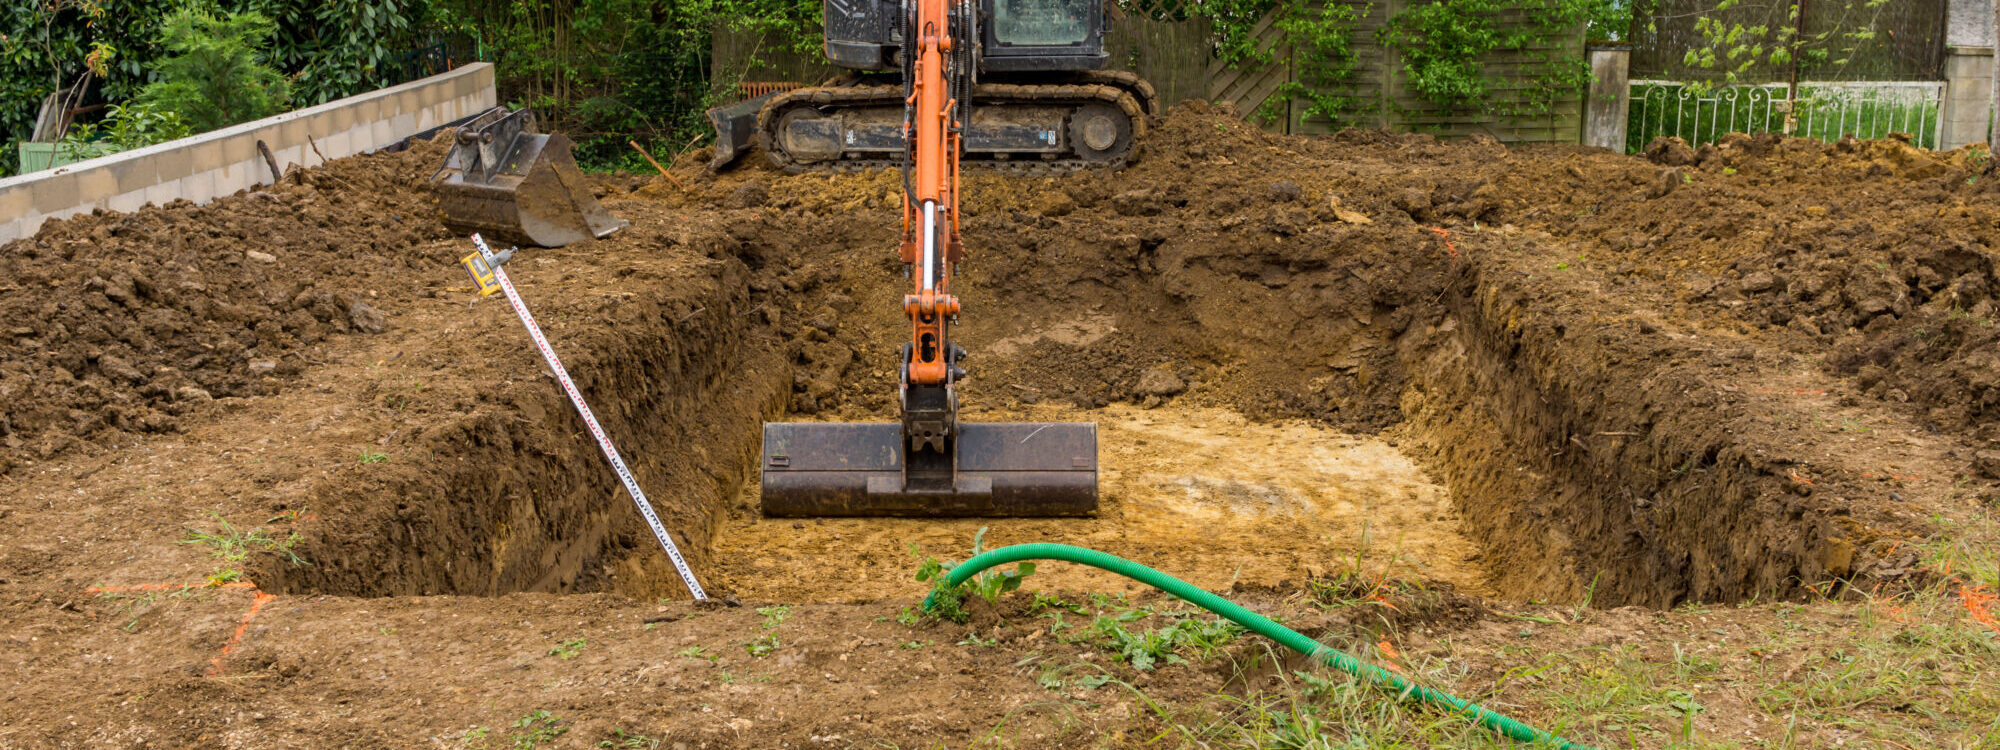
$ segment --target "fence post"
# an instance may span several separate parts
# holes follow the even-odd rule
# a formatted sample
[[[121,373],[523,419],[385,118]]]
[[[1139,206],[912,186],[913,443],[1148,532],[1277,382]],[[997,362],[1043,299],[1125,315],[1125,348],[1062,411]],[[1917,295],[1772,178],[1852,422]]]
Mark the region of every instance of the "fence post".
[[[1993,47],[1952,46],[1946,60],[1947,88],[1941,114],[1940,150],[1949,150],[1975,143],[1985,143],[1988,138],[1992,98],[1991,92],[1995,60]]]
[[[1624,151],[1627,147],[1628,119],[1631,105],[1630,66],[1632,50],[1631,45],[1592,45],[1587,49],[1592,81],[1585,103],[1583,145]]]

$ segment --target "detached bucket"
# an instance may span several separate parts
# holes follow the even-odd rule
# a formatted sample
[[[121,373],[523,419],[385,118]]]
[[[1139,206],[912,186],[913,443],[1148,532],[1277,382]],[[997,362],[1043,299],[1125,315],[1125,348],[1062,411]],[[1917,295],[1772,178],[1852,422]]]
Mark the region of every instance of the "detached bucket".
[[[497,242],[552,248],[609,235],[630,224],[606,211],[591,193],[574,161],[571,142],[566,136],[537,134],[532,113],[525,109],[510,113],[495,107],[461,129],[436,182],[445,225],[458,234],[479,233]]]
[[[761,505],[765,517],[1070,517],[1094,515],[1098,507],[1097,435],[1094,423],[960,423],[954,444],[956,464],[923,466],[939,453],[910,450],[901,423],[769,423],[765,425],[762,468]],[[919,466],[909,466],[913,454]]]

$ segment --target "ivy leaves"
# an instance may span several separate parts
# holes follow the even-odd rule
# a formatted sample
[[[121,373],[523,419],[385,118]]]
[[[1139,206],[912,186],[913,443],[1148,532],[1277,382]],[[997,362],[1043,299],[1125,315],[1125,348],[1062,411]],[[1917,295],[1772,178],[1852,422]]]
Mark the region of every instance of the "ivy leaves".
[[[1580,54],[1559,50],[1564,37],[1576,31],[1601,11],[1602,0],[1437,0],[1414,4],[1390,19],[1379,35],[1384,44],[1404,54],[1409,89],[1435,106],[1447,108],[1480,107],[1514,115],[1539,113],[1564,94],[1580,91],[1589,81],[1587,65]],[[1491,104],[1495,80],[1486,74],[1483,58],[1495,52],[1513,52],[1541,58],[1541,69],[1528,79],[1532,86],[1517,102],[1504,105]]]

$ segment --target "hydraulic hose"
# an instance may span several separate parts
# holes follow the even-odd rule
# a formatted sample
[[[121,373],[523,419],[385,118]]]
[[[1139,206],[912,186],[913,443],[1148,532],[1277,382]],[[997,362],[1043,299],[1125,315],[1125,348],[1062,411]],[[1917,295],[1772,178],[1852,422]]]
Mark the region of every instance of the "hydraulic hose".
[[[1009,563],[1038,560],[1057,560],[1091,566],[1144,583],[1214,613],[1307,656],[1398,695],[1450,709],[1516,741],[1547,744],[1567,750],[1591,750],[1449,694],[1420,686],[1402,677],[1325,645],[1241,606],[1153,568],[1100,551],[1063,544],[1033,543],[1003,547],[980,554],[951,569],[943,585],[953,589],[985,570]],[[934,604],[935,590],[922,604],[927,612]]]

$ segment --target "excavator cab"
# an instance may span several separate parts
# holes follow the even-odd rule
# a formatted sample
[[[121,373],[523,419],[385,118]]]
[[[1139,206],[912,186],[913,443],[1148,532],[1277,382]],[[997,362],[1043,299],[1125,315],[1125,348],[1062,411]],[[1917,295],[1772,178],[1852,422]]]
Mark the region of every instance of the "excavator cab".
[[[560,134],[539,134],[531,110],[512,111],[496,106],[457,130],[445,163],[434,178],[445,225],[458,234],[476,234],[512,244],[554,248],[593,238],[603,238],[630,224],[605,210],[587,187],[573,157],[571,140]]]
[[[1148,117],[1159,113],[1155,88],[1131,72],[1110,70],[1105,40],[1108,5],[1101,0],[948,0],[950,15],[963,20],[965,42],[948,53],[966,71],[957,95],[965,106],[962,160],[1000,168],[1060,171],[1122,167],[1136,157]],[[918,5],[897,0],[828,0],[824,3],[825,55],[831,64],[854,72],[819,85],[782,91],[708,111],[717,136],[711,171],[721,170],[757,146],[779,167],[789,172],[896,167],[904,160],[905,90],[898,79],[910,76],[911,11]]]

